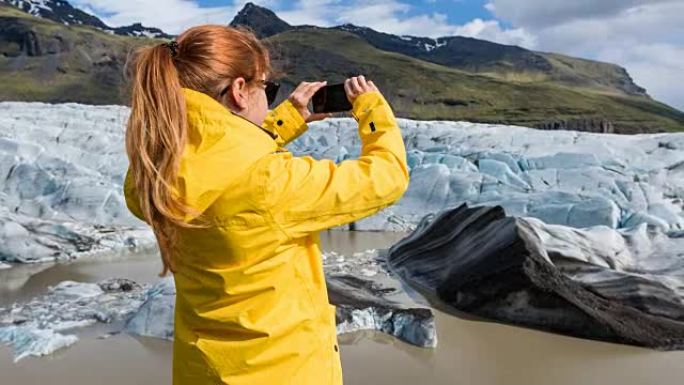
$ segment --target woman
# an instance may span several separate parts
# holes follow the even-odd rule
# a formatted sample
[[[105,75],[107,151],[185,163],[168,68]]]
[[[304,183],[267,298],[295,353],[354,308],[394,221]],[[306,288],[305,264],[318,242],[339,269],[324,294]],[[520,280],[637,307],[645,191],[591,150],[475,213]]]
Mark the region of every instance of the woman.
[[[130,164],[123,187],[129,211],[153,227],[165,265],[161,277],[171,270],[177,290],[174,322],[173,383],[249,385],[265,384],[326,385],[343,384],[335,321],[335,306],[329,304],[322,265],[319,231],[367,217],[398,200],[407,188],[409,180],[404,143],[391,108],[376,87],[362,76],[346,79],[345,87],[362,143],[361,157],[336,164],[331,160],[297,157],[282,147],[306,131],[308,122],[324,119],[328,114],[312,114],[306,109],[312,94],[326,82],[302,82],[286,100],[269,112],[265,84],[273,98],[273,84],[268,81],[272,71],[267,50],[249,29],[209,25],[187,29],[175,42],[142,48],[135,59],[132,106],[126,133],[126,149]]]

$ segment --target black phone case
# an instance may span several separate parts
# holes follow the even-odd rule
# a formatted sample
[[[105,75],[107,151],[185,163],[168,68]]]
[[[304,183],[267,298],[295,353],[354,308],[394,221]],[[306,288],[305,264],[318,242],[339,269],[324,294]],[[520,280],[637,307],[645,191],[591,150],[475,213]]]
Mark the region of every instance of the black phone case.
[[[335,112],[348,111],[352,109],[352,105],[347,98],[343,83],[338,83],[340,84],[328,85],[321,88],[312,96],[313,111],[314,113]]]

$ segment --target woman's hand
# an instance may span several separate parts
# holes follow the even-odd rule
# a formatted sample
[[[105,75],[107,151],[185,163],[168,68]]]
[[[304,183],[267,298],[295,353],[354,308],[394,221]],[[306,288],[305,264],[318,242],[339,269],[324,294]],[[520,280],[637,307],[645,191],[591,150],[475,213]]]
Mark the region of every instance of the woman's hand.
[[[368,80],[367,82],[363,75],[359,75],[359,76],[346,79],[344,83],[344,87],[349,101],[352,105],[355,99],[361,94],[367,92],[375,91],[379,92],[379,91],[372,81]]]
[[[332,113],[311,113],[308,108],[308,105],[314,93],[322,87],[326,85],[327,81],[322,81],[318,82],[301,82],[288,98],[288,99],[300,113],[304,119],[306,123],[325,119],[326,118],[332,116]]]

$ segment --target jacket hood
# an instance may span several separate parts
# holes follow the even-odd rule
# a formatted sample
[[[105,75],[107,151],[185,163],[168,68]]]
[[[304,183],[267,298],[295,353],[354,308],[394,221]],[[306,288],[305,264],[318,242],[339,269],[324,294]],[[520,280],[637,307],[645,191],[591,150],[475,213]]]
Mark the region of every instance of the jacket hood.
[[[177,194],[187,204],[203,212],[236,180],[255,162],[265,155],[276,151],[278,146],[268,131],[241,116],[235,114],[208,95],[194,90],[183,88],[187,112],[187,143],[180,162]],[[190,221],[196,217],[188,214],[185,220]]]

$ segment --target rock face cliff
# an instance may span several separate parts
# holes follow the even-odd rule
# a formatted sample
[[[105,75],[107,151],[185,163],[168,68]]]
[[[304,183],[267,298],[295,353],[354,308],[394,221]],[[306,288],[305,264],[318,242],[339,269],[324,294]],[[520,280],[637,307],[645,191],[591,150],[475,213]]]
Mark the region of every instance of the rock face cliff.
[[[569,120],[545,121],[535,127],[544,130],[562,130],[581,131],[599,133],[615,133],[614,124],[610,121],[599,119],[571,119]]]

